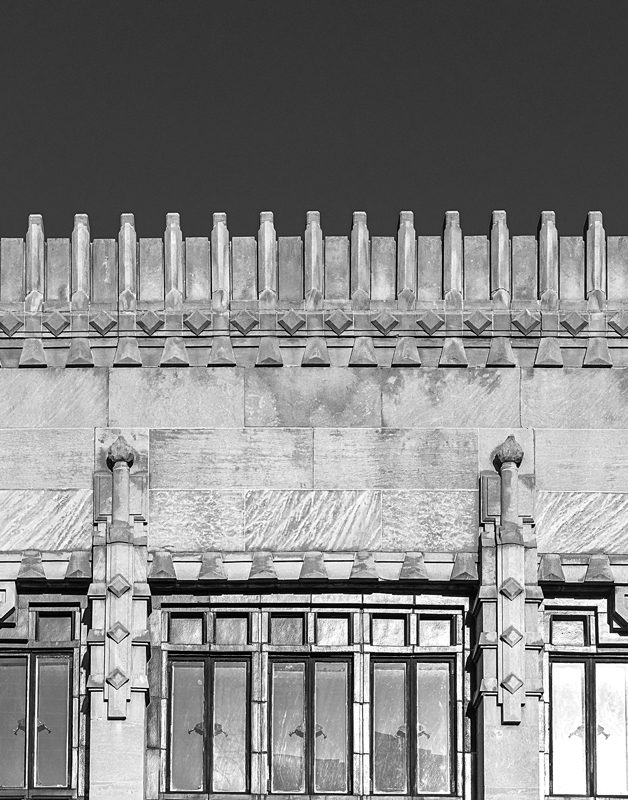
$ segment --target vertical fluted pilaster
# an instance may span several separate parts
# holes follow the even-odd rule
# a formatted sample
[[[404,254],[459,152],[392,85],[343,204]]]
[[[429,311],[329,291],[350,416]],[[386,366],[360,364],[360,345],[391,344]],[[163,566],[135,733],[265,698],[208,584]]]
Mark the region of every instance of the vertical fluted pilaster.
[[[265,211],[260,213],[260,225],[258,233],[258,280],[259,298],[261,307],[274,308],[276,304],[278,288],[277,257],[277,238],[275,229],[273,212]]]
[[[351,234],[351,245],[350,264],[351,276],[350,280],[351,296],[354,308],[359,309],[364,309],[368,307],[370,298],[370,242],[366,212],[356,211],[353,215],[353,224]]]
[[[412,308],[416,297],[417,251],[416,231],[414,225],[414,215],[412,211],[401,211],[397,236],[397,296],[399,308],[408,309]]]
[[[212,295],[213,305],[216,310],[223,311],[229,308],[230,294],[230,258],[229,231],[227,227],[227,215],[223,212],[215,212],[213,216],[213,226],[211,234]]]
[[[122,213],[120,221],[120,228],[118,240],[119,276],[119,285],[121,289],[119,297],[119,306],[121,311],[134,311],[136,307],[137,248],[137,239],[133,213]]]
[[[178,213],[167,213],[166,218],[166,225],[164,235],[165,275],[165,308],[169,311],[181,310],[183,301],[183,246],[182,233],[180,225],[180,217]]]
[[[546,291],[550,291],[557,294],[559,285],[558,280],[558,234],[555,222],[555,211],[542,211],[541,216],[539,234],[539,292],[541,299]]]
[[[324,263],[323,236],[320,221],[320,213],[316,211],[308,211],[306,215],[305,244],[305,280],[304,285],[306,306],[307,310],[317,310],[321,308],[324,289]]]
[[[90,296],[90,231],[88,214],[75,214],[74,219],[74,225],[72,235],[71,257],[72,281],[72,293],[71,298],[73,310],[84,311],[88,309]]]
[[[586,236],[586,253],[587,297],[589,298],[592,292],[600,292],[605,299],[606,293],[606,235],[604,230],[602,213],[598,211],[588,212]]]
[[[445,216],[445,222],[443,244],[443,292],[445,297],[451,290],[462,295],[463,289],[463,242],[459,211],[446,211]]]
[[[26,286],[25,309],[28,313],[41,311],[43,302],[44,286],[45,252],[45,244],[43,218],[41,214],[33,214],[29,216],[26,238]]]

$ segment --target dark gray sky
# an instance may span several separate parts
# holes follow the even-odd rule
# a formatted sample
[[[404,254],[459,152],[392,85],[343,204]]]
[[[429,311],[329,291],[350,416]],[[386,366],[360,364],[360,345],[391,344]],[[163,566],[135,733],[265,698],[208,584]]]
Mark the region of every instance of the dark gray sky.
[[[320,209],[324,233],[341,234],[349,229],[352,210],[367,210],[371,234],[393,234],[399,209],[414,209],[420,233],[439,233],[445,209],[460,209],[465,233],[485,232],[492,209],[506,208],[512,233],[534,233],[541,209],[555,209],[561,234],[580,233],[588,209],[604,210],[607,232],[628,234],[628,2],[570,0],[485,2],[434,0],[241,0],[90,2],[4,0],[0,28],[0,235],[22,235],[29,212],[44,213],[47,236],[69,235],[74,212],[89,212],[93,236],[116,236],[120,211],[134,211],[139,236],[160,235],[166,211],[181,211],[184,235],[202,235],[210,229],[211,211],[227,210],[232,234],[254,234],[260,210],[274,210],[278,233],[291,236],[303,230],[305,210]]]

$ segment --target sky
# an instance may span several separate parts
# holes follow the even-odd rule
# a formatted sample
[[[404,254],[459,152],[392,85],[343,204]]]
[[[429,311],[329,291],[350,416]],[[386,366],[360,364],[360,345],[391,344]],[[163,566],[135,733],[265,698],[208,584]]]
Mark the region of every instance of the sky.
[[[261,210],[274,210],[278,235],[297,235],[303,230],[306,210],[319,209],[324,234],[347,234],[354,209],[367,211],[371,235],[394,235],[401,209],[413,209],[419,234],[439,234],[445,210],[459,209],[464,233],[486,233],[492,209],[507,209],[511,234],[535,233],[541,210],[555,209],[561,235],[581,233],[588,210],[602,210],[608,234],[628,233],[628,3],[624,0],[498,0],[198,0],[55,1],[3,0],[0,29],[0,236],[22,236],[30,213],[43,213],[46,236],[69,236],[74,212],[89,213],[93,237],[116,237],[120,212],[134,212],[139,236],[161,236],[166,212],[180,211],[184,236],[208,235],[212,211],[226,211],[232,235],[255,235]]]

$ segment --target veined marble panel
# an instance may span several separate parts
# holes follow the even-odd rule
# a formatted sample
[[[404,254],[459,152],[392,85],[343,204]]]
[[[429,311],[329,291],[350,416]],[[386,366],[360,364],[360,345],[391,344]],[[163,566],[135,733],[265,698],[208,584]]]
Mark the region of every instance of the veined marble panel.
[[[546,491],[621,492],[628,490],[628,430],[590,430],[566,429],[537,429],[535,433],[536,489]]]
[[[193,550],[210,551],[214,550],[233,551],[244,549],[243,523],[244,519],[244,496],[242,492],[228,491],[174,491],[153,490],[149,492],[150,511],[149,547],[171,547],[176,550]]]
[[[0,428],[61,428],[94,427],[107,425],[108,411],[108,370],[101,368],[71,370],[59,369],[31,370],[9,369],[0,371]]]
[[[250,426],[270,426],[381,427],[381,376],[378,370],[369,371],[364,369],[331,367],[323,370],[272,368],[261,370],[247,370],[245,376],[245,425]]]
[[[478,491],[382,491],[382,549],[386,551],[423,551],[434,552],[467,550],[477,548],[479,526],[478,521]]]
[[[209,430],[187,429],[151,430],[150,437],[151,488],[156,489],[303,489],[312,487],[313,442],[311,429],[279,428],[247,428],[243,429],[217,429]]]
[[[248,491],[245,500],[245,528],[246,550],[270,549],[275,550],[338,550],[381,549],[381,492],[360,491]]]
[[[0,489],[87,489],[92,487],[94,439],[93,429],[79,428],[81,429],[26,429],[0,430],[0,450],[2,457],[0,464]]]
[[[491,424],[500,427],[521,427],[519,400],[520,377],[518,369],[488,369],[484,368],[448,369],[433,367],[423,367],[417,370],[393,369],[387,371],[387,378],[382,384],[382,406],[383,426],[388,427],[434,428],[439,427],[484,427],[489,419]]]
[[[522,370],[521,400],[523,425],[541,428],[628,428],[628,370],[619,368],[610,370],[566,368],[557,370],[545,369],[526,369]]]
[[[161,368],[137,370],[112,369],[110,377],[110,425],[122,427],[151,427],[155,428],[188,427],[210,428],[241,427],[244,423],[243,370],[199,367]]]
[[[538,491],[536,495],[535,507],[537,544],[540,552],[577,552],[595,550],[600,550],[611,553],[628,553],[628,493],[582,492],[560,492]]]
[[[87,549],[91,547],[92,523],[92,491],[88,489],[74,490],[0,490],[0,551],[29,549],[56,550]]]
[[[331,489],[391,489],[438,490],[442,488],[472,490],[477,489],[477,460],[478,446],[476,430],[462,429],[415,430],[409,429],[365,429],[336,428],[332,429],[314,429],[314,484],[316,488]]]

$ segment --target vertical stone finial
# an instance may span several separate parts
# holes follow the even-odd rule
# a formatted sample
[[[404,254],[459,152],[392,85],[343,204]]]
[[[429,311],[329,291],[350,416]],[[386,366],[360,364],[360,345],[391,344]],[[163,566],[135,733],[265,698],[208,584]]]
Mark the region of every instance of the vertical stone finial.
[[[598,211],[590,211],[587,218],[586,245],[587,297],[592,292],[597,291],[606,294],[606,235],[604,230],[602,213]]]
[[[357,211],[353,213],[353,224],[351,234],[351,278],[350,282],[351,288],[351,297],[355,307],[367,307],[370,296],[370,243],[366,212]]]
[[[545,292],[550,291],[558,294],[558,234],[555,222],[555,211],[543,211],[541,215],[539,233],[539,294],[541,298]]]
[[[320,221],[320,213],[316,211],[308,211],[306,215],[305,244],[305,282],[304,286],[305,290],[306,307],[310,310],[317,310],[321,305],[323,294],[324,278],[323,236]]]
[[[125,525],[129,524],[130,508],[130,469],[137,458],[137,453],[121,434],[112,444],[107,451],[106,463],[113,474],[112,501],[112,522]]]
[[[397,239],[397,297],[402,303],[405,308],[411,308],[416,296],[417,250],[416,233],[414,225],[414,215],[412,211],[401,211]]]
[[[121,290],[119,301],[121,311],[134,311],[136,307],[136,280],[137,258],[137,239],[133,213],[123,213],[120,220],[119,243],[119,283]]]
[[[122,435],[119,435],[115,441],[110,446],[107,452],[106,463],[110,470],[113,471],[117,463],[125,463],[130,470],[133,465],[137,457],[137,452],[127,441]]]
[[[180,215],[176,213],[167,213],[166,218],[166,225],[164,235],[165,261],[165,306],[167,310],[181,310],[183,301],[183,250],[182,233],[180,225]]]
[[[512,433],[494,452],[493,463],[501,478],[501,523],[503,527],[509,524],[519,525],[518,500],[518,471],[524,456],[524,451]]]
[[[511,286],[510,253],[510,243],[506,212],[502,210],[492,211],[492,220],[490,237],[491,295],[493,299],[498,292],[504,292],[508,295],[502,298],[507,304],[510,298]]]
[[[443,244],[443,292],[445,296],[449,291],[454,291],[462,295],[463,289],[463,242],[459,211],[446,211]]]
[[[506,439],[494,452],[493,461],[496,471],[501,472],[504,465],[512,463],[518,468],[521,464],[524,456],[524,452],[521,446],[517,441],[514,435],[510,434]]]
[[[259,298],[265,307],[274,307],[276,303],[278,287],[277,258],[277,239],[274,224],[274,217],[273,212],[265,211],[260,213],[260,225],[258,233],[258,276]]]
[[[90,284],[90,231],[88,214],[75,214],[74,219],[74,226],[72,234],[71,260],[72,268],[72,305],[75,310],[86,310],[89,304]]]
[[[229,231],[227,227],[227,215],[223,212],[215,212],[213,216],[213,226],[211,234],[211,248],[212,282],[214,306],[221,311],[228,309],[230,297],[230,258]]]
[[[28,227],[26,237],[26,287],[25,310],[29,312],[36,312],[41,310],[43,301],[45,258],[45,245],[43,219],[41,214],[31,214],[28,219]]]

